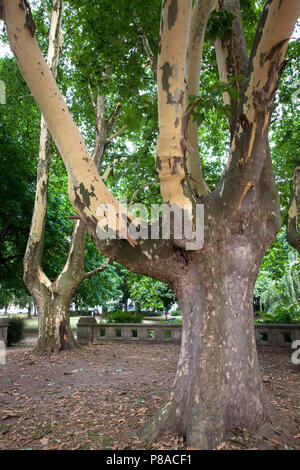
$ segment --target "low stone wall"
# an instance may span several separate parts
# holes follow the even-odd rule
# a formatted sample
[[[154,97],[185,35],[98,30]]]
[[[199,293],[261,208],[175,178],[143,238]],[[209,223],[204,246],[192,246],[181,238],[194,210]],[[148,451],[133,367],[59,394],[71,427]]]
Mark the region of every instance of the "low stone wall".
[[[8,319],[6,318],[0,318],[0,341],[4,341],[5,345],[7,345],[7,337]]]
[[[256,341],[257,345],[276,347],[290,347],[292,343],[296,340],[300,340],[300,324],[256,324],[255,329]]]
[[[180,343],[182,326],[179,324],[161,324],[157,323],[149,324],[127,324],[123,323],[105,324],[99,324],[94,317],[81,317],[77,324],[77,339],[80,344],[87,344],[91,342],[104,341],[127,341],[166,342],[176,342]],[[300,324],[294,324],[282,325],[278,324],[255,324],[255,332],[257,345],[276,347],[290,347],[293,341],[300,340]]]
[[[105,324],[98,324],[95,318],[91,317],[81,317],[77,324],[77,339],[80,344],[87,344],[87,343],[101,340],[108,341],[136,341],[159,342],[181,342],[181,325],[157,324],[127,324],[123,323]]]

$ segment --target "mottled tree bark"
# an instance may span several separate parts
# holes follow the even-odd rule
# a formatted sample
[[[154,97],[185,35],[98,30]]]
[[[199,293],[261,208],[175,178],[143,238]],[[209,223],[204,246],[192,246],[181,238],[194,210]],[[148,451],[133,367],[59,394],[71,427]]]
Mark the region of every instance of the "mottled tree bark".
[[[207,22],[212,11],[216,4],[216,0],[197,0],[193,6],[189,36],[185,74],[186,78],[185,103],[185,113],[188,109],[189,105],[189,95],[197,96],[199,93],[204,39]],[[208,188],[203,177],[202,170],[202,166],[199,151],[199,146],[198,125],[192,118],[187,122],[186,136],[190,147],[186,149],[185,156],[186,173],[189,185],[193,194],[200,196],[209,192]]]
[[[229,427],[240,426],[254,429],[271,419],[272,412],[261,383],[256,354],[252,305],[253,287],[260,264],[281,225],[279,202],[268,144],[268,132],[274,95],[276,91],[286,48],[300,10],[299,0],[267,0],[258,26],[246,72],[246,81],[237,104],[232,102],[231,150],[227,166],[216,189],[211,193],[199,196],[191,195],[184,166],[185,155],[189,148],[188,136],[182,133],[185,116],[184,102],[185,86],[184,80],[192,7],[192,1],[180,0],[163,0],[162,5],[162,19],[157,73],[158,77],[159,134],[157,150],[157,165],[163,201],[183,207],[186,203],[193,210],[195,200],[205,205],[205,242],[202,249],[193,251],[186,250],[185,240],[142,240],[135,244],[122,239],[103,241],[97,234],[97,208],[100,202],[116,203],[103,183],[98,181],[94,166],[89,158],[81,137],[70,116],[54,81],[50,76],[32,34],[24,29],[24,20],[17,6],[18,0],[3,0],[5,20],[11,45],[16,54],[20,68],[43,113],[47,113],[47,121],[67,167],[70,183],[70,198],[77,212],[85,222],[96,244],[108,256],[135,272],[148,275],[168,283],[179,299],[183,313],[183,335],[181,352],[174,386],[167,403],[146,426],[143,435],[152,440],[165,430],[182,432],[186,437],[189,446],[203,449],[215,447],[224,437]],[[23,50],[18,45],[14,37],[15,27],[20,29],[29,56],[30,78]],[[219,55],[223,59],[232,55],[239,42],[235,40],[229,55],[223,46]],[[233,38],[238,39],[242,33],[239,14]],[[223,1],[236,8],[239,1]]]

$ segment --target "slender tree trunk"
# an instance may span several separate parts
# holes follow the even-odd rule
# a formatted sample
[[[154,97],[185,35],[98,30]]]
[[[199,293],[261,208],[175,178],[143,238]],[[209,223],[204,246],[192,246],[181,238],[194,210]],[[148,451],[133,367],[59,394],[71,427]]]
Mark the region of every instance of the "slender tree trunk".
[[[76,343],[70,327],[69,312],[73,294],[82,281],[102,271],[107,264],[88,273],[84,273],[84,253],[87,228],[81,220],[75,223],[67,261],[62,271],[54,282],[50,281],[41,266],[43,253],[45,220],[47,204],[49,171],[51,156],[51,137],[43,114],[41,120],[40,144],[36,196],[31,228],[24,260],[24,280],[36,304],[39,318],[39,336],[37,350],[42,352],[58,351],[75,347]],[[112,130],[119,112],[120,104],[108,123],[105,119],[105,95],[98,95],[97,103],[93,103],[96,114],[96,127],[97,135],[93,154],[93,158],[99,169],[107,143],[108,133]],[[61,0],[52,3],[51,23],[49,35],[48,58],[48,64],[53,76],[56,76],[62,42],[62,24],[64,4]]]
[[[173,286],[175,294],[179,300],[183,316],[182,344],[176,377],[169,400],[153,419],[143,427],[142,434],[147,440],[153,440],[161,433],[167,431],[182,433],[186,438],[188,446],[193,448],[208,449],[216,447],[225,437],[226,433],[230,428],[239,427],[256,429],[270,419],[271,411],[270,405],[266,397],[259,371],[253,320],[253,288],[257,273],[258,265],[254,269],[249,260],[254,258],[253,252],[249,247],[228,242],[223,244],[221,251],[216,244],[205,259],[199,257],[189,270],[188,274]]]

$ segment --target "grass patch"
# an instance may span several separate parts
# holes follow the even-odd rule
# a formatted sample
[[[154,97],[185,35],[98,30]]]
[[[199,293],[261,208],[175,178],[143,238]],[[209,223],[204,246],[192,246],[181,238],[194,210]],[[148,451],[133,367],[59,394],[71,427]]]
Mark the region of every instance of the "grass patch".
[[[33,318],[31,319],[25,319],[25,331],[28,330],[38,330],[38,320],[37,318]],[[80,317],[78,316],[74,317],[70,317],[70,322],[72,331],[73,330],[77,330],[77,324]]]

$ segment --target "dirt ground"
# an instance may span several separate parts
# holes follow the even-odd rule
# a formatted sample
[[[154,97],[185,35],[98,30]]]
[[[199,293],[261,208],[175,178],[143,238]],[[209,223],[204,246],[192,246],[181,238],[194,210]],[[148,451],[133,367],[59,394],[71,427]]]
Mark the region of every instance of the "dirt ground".
[[[179,346],[174,344],[143,344],[105,343],[88,346],[74,352],[41,356],[33,352],[33,345],[28,343],[21,347],[8,349],[6,365],[0,365],[0,449],[143,449],[160,449],[175,450],[186,449],[183,437],[176,435],[164,435],[154,445],[148,446],[138,438],[138,428],[160,408],[167,397],[175,375]],[[283,427],[253,435],[245,430],[235,429],[230,432],[226,441],[219,445],[217,449],[300,449],[300,367],[292,364],[290,351],[272,351],[264,349],[259,351],[260,366],[264,383],[281,423],[289,423],[289,428]]]

